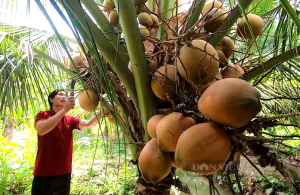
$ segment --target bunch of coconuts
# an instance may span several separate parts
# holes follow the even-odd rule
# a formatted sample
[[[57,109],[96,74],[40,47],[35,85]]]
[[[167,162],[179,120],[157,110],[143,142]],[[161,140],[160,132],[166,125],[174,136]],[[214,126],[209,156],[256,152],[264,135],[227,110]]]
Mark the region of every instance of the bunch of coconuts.
[[[216,48],[206,41],[210,36],[224,20],[228,16],[221,2],[215,1],[205,4],[201,15],[202,19],[198,25],[202,26],[194,40],[180,48],[179,53],[175,58],[174,64],[168,64],[161,66],[155,71],[151,81],[151,87],[156,97],[164,101],[173,100],[179,100],[175,92],[176,84],[176,78],[179,78],[180,88],[185,89],[185,82],[201,91],[197,104],[199,112],[211,120],[208,122],[197,124],[191,116],[186,116],[179,112],[172,112],[168,114],[159,114],[152,116],[148,122],[147,129],[149,134],[152,139],[147,143],[141,152],[139,158],[139,166],[144,179],[150,183],[157,183],[168,175],[172,166],[187,171],[197,172],[201,175],[211,175],[223,170],[230,155],[232,144],[230,137],[226,131],[227,127],[234,128],[239,128],[246,125],[261,111],[262,107],[260,100],[261,95],[259,91],[247,82],[239,78],[245,73],[241,64],[233,64],[229,60],[235,50],[234,42],[226,35]],[[251,32],[244,17],[238,20],[236,34],[243,39],[251,39],[260,35],[263,28],[263,21],[261,17],[253,14],[248,14],[247,17],[252,30]],[[177,75],[175,65],[176,65],[179,75]]]
[[[198,111],[212,121],[198,124],[194,119],[179,112],[155,115],[148,121],[147,130],[152,139],[144,147],[139,157],[139,166],[144,179],[150,183],[157,183],[168,175],[172,166],[187,171],[192,171],[204,175],[211,175],[223,169],[230,155],[232,144],[229,136],[226,132],[225,127],[238,128],[247,124],[260,112],[261,108],[259,91],[245,81],[237,78],[245,74],[241,64],[232,64],[229,59],[236,49],[231,37],[225,36],[216,48],[206,42],[213,32],[217,29],[227,16],[226,10],[220,2],[214,1],[205,4],[202,11],[198,32],[194,40],[180,48],[179,55],[175,57],[174,63],[160,66],[156,57],[148,57],[148,71],[154,74],[151,83],[151,87],[156,97],[163,101],[175,100],[177,95],[175,91],[176,78],[179,78],[180,89],[185,90],[186,83],[203,92],[198,101]],[[263,19],[255,14],[247,14],[248,22],[252,30],[250,30],[245,18],[241,18],[237,23],[236,34],[243,39],[251,39],[260,35],[263,28]],[[141,35],[150,36],[150,30],[159,26],[159,21],[155,15],[150,13],[144,4],[146,0],[134,0],[134,5],[143,5],[137,14]],[[82,91],[79,97],[80,106],[85,110],[91,112],[96,108],[99,102],[99,96],[92,90]],[[107,13],[109,22],[114,26],[118,26],[118,17],[113,0],[103,0],[103,11]],[[75,55],[73,60],[81,64],[82,55]],[[202,165],[212,165],[214,169],[198,169]],[[167,32],[168,39],[174,37],[171,31]],[[172,27],[172,22],[177,25],[171,18],[170,26]],[[129,62],[128,67],[130,71],[132,66]],[[177,75],[175,66],[176,64],[179,75]],[[146,40],[145,36],[141,37]]]
[[[141,5],[141,9],[139,10],[137,10],[137,18],[139,22],[140,29],[140,33],[144,35],[149,36],[150,34],[150,30],[153,28],[158,28],[159,26],[159,21],[155,15],[150,13],[144,4],[144,3],[148,2],[145,0],[135,0],[133,1],[135,6]],[[103,5],[104,9],[102,10],[107,13],[109,22],[114,26],[118,26],[118,14],[115,8],[115,6],[113,0],[104,0]],[[146,39],[142,37],[143,41],[144,40]]]

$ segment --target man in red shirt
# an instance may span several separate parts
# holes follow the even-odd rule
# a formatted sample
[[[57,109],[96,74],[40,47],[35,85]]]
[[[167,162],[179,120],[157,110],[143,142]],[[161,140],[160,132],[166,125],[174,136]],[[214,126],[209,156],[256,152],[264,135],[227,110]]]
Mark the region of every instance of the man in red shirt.
[[[79,129],[92,128],[98,123],[98,119],[104,117],[104,113],[100,112],[94,117],[89,120],[83,120],[66,114],[75,106],[75,102],[74,97],[68,97],[68,94],[64,91],[59,89],[49,93],[48,100],[50,106],[50,110],[37,112],[34,125],[38,135],[38,148],[35,165],[33,173],[34,177],[32,185],[32,195],[68,195],[70,192],[70,186],[72,167],[73,137],[72,131],[75,129]]]

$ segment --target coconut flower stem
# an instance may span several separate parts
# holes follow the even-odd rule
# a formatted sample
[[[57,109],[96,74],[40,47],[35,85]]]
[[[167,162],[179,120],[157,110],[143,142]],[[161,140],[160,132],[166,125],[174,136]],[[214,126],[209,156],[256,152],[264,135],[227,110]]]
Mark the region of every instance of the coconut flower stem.
[[[155,111],[155,107],[153,104],[154,100],[154,96],[151,89],[150,80],[150,74],[146,71],[148,67],[141,36],[140,32],[136,18],[134,6],[132,0],[124,0],[120,1],[118,0],[114,0],[119,17],[119,21],[122,27],[124,36],[126,43],[131,64],[132,64],[132,68],[137,94],[138,99],[139,107],[138,111],[141,116],[142,121],[144,129],[145,141],[151,140],[147,130],[147,124],[148,120],[152,117]]]
[[[275,57],[274,57],[260,65],[252,69],[243,75],[243,79],[247,81],[249,81],[255,78],[261,74],[271,69],[275,66],[281,63],[285,62],[294,58],[300,55],[300,46],[285,52]]]
[[[91,0],[82,0],[83,5],[87,8],[89,12],[93,17],[98,26],[99,26],[104,33],[108,40],[112,40],[110,42],[112,45],[120,55],[124,61],[126,65],[127,65],[129,61],[129,57],[127,53],[126,47],[122,44],[119,43],[119,38],[114,31],[115,31],[113,27],[109,23],[109,22],[98,6],[95,6],[94,2]]]

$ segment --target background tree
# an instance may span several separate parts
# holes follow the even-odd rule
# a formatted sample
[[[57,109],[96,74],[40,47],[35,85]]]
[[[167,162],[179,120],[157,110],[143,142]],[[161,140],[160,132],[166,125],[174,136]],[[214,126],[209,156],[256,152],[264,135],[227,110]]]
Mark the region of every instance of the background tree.
[[[26,102],[32,101],[31,97],[40,96],[43,101],[44,89],[58,82],[53,74],[58,69],[66,72],[70,77],[65,81],[76,81],[75,94],[88,94],[85,102],[93,102],[92,91],[96,93],[102,107],[123,132],[129,144],[133,163],[139,164],[138,158],[143,146],[151,140],[147,127],[148,120],[155,114],[168,114],[175,111],[192,118],[197,124],[211,122],[211,117],[197,109],[197,105],[199,98],[214,79],[207,81],[197,78],[202,82],[195,84],[188,74],[185,82],[177,61],[183,60],[181,54],[184,47],[192,47],[194,39],[200,39],[206,42],[202,50],[212,60],[216,60],[219,68],[215,73],[220,72],[224,78],[224,71],[232,69],[240,74],[235,76],[252,84],[261,94],[262,111],[245,125],[237,126],[225,125],[233,147],[225,165],[239,164],[240,154],[246,157],[245,150],[250,149],[260,157],[260,166],[274,165],[282,173],[291,189],[296,193],[298,189],[295,179],[277,158],[275,153],[268,150],[267,145],[290,147],[284,141],[299,138],[297,119],[299,104],[298,86],[299,78],[298,56],[300,51],[299,40],[299,28],[300,24],[298,6],[286,1],[223,1],[224,10],[208,8],[207,12],[204,11],[205,1],[195,0],[187,12],[178,11],[183,2],[179,1],[134,1],[130,0],[100,1],[87,0],[75,1],[64,0],[60,1],[49,1],[71,29],[81,49],[81,55],[71,56],[69,40],[59,35],[45,8],[39,0],[35,1],[48,20],[57,36],[51,44],[53,49],[49,49],[49,43],[42,43],[36,39],[39,44],[22,47],[28,51],[25,56],[19,54],[11,64],[11,57],[15,53],[13,44],[21,44],[17,39],[34,35],[34,31],[23,31],[19,34],[18,29],[6,30],[7,34],[3,33],[1,46],[2,52],[0,85],[5,91],[0,95],[2,100],[0,105],[7,115],[25,114],[30,109],[34,114],[38,108],[28,108]],[[144,181],[146,170],[142,170],[138,183],[144,187],[139,188],[141,194],[157,193],[168,194],[171,185],[180,185],[173,177],[174,170],[170,164],[167,168],[169,174],[154,185]],[[257,37],[255,28],[249,31],[250,39],[236,34],[245,29],[237,27],[238,18],[245,17],[249,13],[259,15],[263,20],[263,28]],[[176,69],[172,79],[164,76],[166,72],[154,72],[159,67],[166,67],[167,63]],[[217,57],[206,49],[208,43],[214,48],[225,53],[225,61],[222,61],[219,52]],[[285,137],[279,136],[274,127],[281,126],[289,135]],[[234,48],[230,48],[222,43],[225,36],[234,42]],[[157,80],[164,97],[159,96],[152,86]],[[44,67],[35,67],[35,58],[44,62]],[[230,174],[237,174],[224,170],[230,184]],[[247,17],[244,24],[251,26],[251,18]],[[246,136],[239,134],[246,130],[252,136]],[[92,111],[97,105],[98,100],[95,104],[89,104]],[[154,19],[145,21],[150,13]],[[70,58],[65,67],[62,62],[68,58]],[[226,55],[227,51],[233,51],[232,56]],[[159,150],[162,156],[170,154]],[[216,17],[214,12],[223,12]],[[187,69],[187,65],[183,63],[183,69]],[[130,61],[131,72],[127,67]],[[229,95],[231,86],[227,86]]]

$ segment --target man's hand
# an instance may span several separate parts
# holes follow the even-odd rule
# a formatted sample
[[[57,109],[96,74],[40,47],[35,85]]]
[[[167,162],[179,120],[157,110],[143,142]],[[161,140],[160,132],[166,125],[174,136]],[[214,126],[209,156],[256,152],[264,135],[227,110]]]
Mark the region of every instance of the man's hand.
[[[65,113],[69,112],[73,107],[74,109],[75,104],[75,100],[73,96],[69,96],[71,97],[68,97],[65,104],[63,109]]]

